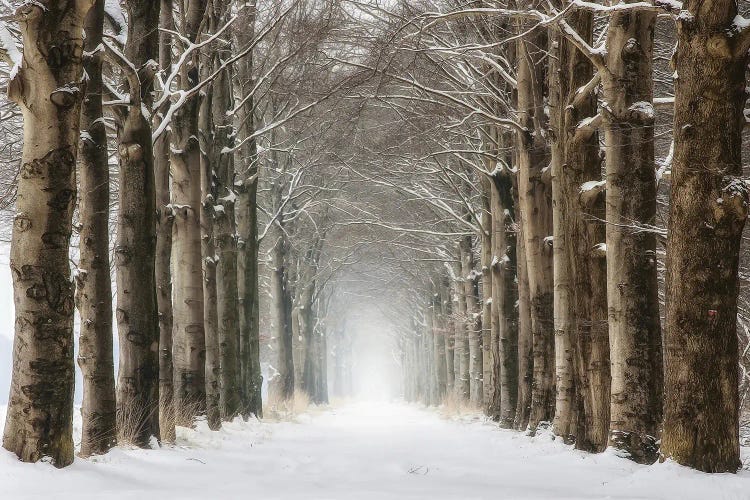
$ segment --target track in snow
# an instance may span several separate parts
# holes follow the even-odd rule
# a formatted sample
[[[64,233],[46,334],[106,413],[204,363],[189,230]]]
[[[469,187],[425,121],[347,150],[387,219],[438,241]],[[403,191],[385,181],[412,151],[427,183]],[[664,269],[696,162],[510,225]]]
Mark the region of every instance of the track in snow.
[[[750,473],[711,475],[699,473],[668,463],[649,467],[639,466],[612,454],[590,455],[575,451],[544,434],[533,439],[516,432],[502,430],[480,419],[448,420],[431,411],[399,403],[359,403],[298,418],[294,423],[234,422],[215,434],[200,425],[197,430],[180,429],[178,447],[156,450],[116,449],[104,457],[77,461],[66,470],[57,470],[45,464],[25,465],[3,450],[0,456],[0,499],[8,499],[188,499],[344,499],[348,500],[425,499],[671,499],[750,499]]]

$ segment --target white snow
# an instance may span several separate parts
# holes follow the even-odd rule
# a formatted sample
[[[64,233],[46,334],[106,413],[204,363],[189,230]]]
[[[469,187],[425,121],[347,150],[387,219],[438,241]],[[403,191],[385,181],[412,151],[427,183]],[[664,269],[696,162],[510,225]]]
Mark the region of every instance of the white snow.
[[[708,475],[670,463],[642,466],[608,453],[593,455],[577,451],[546,434],[531,438],[519,432],[503,430],[475,415],[451,420],[417,406],[385,402],[379,403],[359,403],[299,416],[295,422],[234,422],[213,433],[201,422],[196,430],[178,429],[178,446],[154,450],[115,449],[105,456],[89,460],[77,459],[71,467],[60,471],[47,464],[20,464],[12,454],[0,449],[0,498],[19,500],[34,498],[77,499],[170,499],[191,500],[248,498],[269,499],[391,500],[396,499],[614,499],[747,500],[750,489],[750,472]]]

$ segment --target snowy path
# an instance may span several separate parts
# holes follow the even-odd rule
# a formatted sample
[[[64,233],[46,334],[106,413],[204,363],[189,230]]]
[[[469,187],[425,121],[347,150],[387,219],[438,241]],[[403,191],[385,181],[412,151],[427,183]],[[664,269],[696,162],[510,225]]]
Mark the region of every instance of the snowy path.
[[[645,468],[608,454],[594,456],[576,452],[544,435],[534,439],[478,421],[450,421],[433,412],[399,404],[366,404],[362,403],[299,418],[297,423],[232,423],[219,432],[182,430],[179,447],[159,450],[116,450],[94,461],[76,460],[75,464],[62,472],[43,464],[22,465],[3,449],[0,455],[0,499],[202,499],[379,499],[587,499],[591,498],[709,500],[750,499],[750,473],[745,471],[737,475],[709,475],[698,473],[668,463]]]

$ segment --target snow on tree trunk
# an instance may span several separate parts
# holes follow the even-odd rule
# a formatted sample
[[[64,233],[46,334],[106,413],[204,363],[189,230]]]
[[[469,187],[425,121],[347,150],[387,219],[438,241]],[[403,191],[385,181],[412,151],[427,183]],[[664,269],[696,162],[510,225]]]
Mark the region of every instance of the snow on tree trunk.
[[[111,270],[109,260],[109,209],[110,199],[107,137],[102,111],[102,76],[103,52],[96,49],[102,42],[104,15],[104,0],[98,0],[86,16],[84,50],[91,55],[83,59],[88,81],[81,116],[81,151],[79,165],[79,182],[80,252],[79,271],[76,277],[76,300],[81,320],[78,361],[83,378],[81,457],[106,453],[116,442],[116,411],[113,346]]]
[[[119,363],[117,387],[117,408],[123,429],[134,429],[132,440],[139,446],[148,446],[152,436],[159,436],[158,408],[159,330],[155,276],[156,215],[154,157],[150,117],[144,116],[143,109],[149,109],[152,103],[153,59],[158,56],[158,35],[159,6],[145,0],[129,0],[127,4],[128,12],[128,35],[124,55],[138,71],[137,75],[128,75],[128,85],[134,105],[128,107],[118,129],[119,173],[119,208],[115,249],[115,261],[117,297],[116,313],[119,343]]]
[[[35,462],[47,456],[57,468],[67,466],[73,461],[74,447],[72,437],[73,389],[74,381],[73,336],[74,303],[68,253],[73,209],[76,191],[75,170],[78,147],[81,101],[83,97],[82,28],[92,1],[82,0],[74,2],[37,1],[25,4],[16,11],[25,49],[16,74],[9,84],[9,96],[20,106],[24,120],[24,140],[11,245],[10,265],[13,281],[15,312],[15,336],[13,356],[13,371],[2,446],[17,455],[22,461]]]
[[[671,199],[667,253],[667,307],[665,337],[666,374],[665,385],[665,409],[661,456],[706,472],[735,472],[740,465],[738,434],[738,342],[736,326],[738,281],[738,264],[741,236],[747,215],[748,193],[742,178],[741,150],[744,115],[748,38],[748,22],[737,23],[737,2],[726,0],[697,1],[687,0],[678,22],[678,45],[674,60],[676,76],[674,131],[674,157],[671,180]]]
[[[621,450],[636,462],[649,463],[655,461],[662,402],[662,361],[656,261],[656,236],[653,231],[637,229],[642,225],[654,226],[656,209],[656,186],[654,162],[653,95],[652,67],[654,26],[656,17],[654,12],[612,12],[606,42],[606,70],[603,75],[604,104],[601,111],[604,123],[606,154],[606,239],[610,350],[611,354],[611,416],[609,445]]]
[[[526,130],[517,133],[519,202],[523,229],[529,291],[529,300],[533,346],[533,374],[531,412],[529,416],[529,426],[533,431],[540,423],[551,422],[555,404],[554,370],[553,279],[552,245],[548,238],[552,233],[552,213],[551,192],[546,168],[549,162],[549,148],[544,133],[546,118],[543,113],[546,82],[545,67],[540,58],[546,57],[547,35],[543,30],[537,30],[525,39],[520,39],[517,44],[518,76],[518,120]]]
[[[175,429],[173,363],[172,351],[173,345],[172,336],[173,330],[172,287],[171,259],[173,211],[170,200],[169,148],[170,140],[168,130],[154,142],[154,156],[156,203],[156,232],[155,273],[159,327],[159,425],[162,442],[173,443],[176,438]],[[172,61],[171,33],[161,31],[159,44],[159,65],[162,69],[171,67]],[[173,0],[161,0],[160,26],[167,30],[174,30],[173,11]],[[166,114],[169,103],[165,103],[164,107],[156,114],[154,126],[158,127],[162,118]]]
[[[249,139],[239,148],[235,156],[235,165],[237,169],[237,180],[235,185],[238,197],[236,210],[238,246],[237,260],[238,276],[237,280],[239,311],[240,345],[239,349],[243,405],[242,414],[262,416],[262,400],[261,396],[262,378],[260,363],[259,317],[258,232],[257,205],[258,170],[257,145],[255,139]],[[233,25],[233,38],[237,47],[243,47],[253,40],[255,31],[256,11],[255,0],[249,0],[239,12],[240,20]],[[244,96],[249,94],[255,83],[253,75],[253,51],[236,63],[235,91]],[[248,98],[235,115],[235,131],[241,139],[249,137],[255,132],[254,119],[254,98]]]

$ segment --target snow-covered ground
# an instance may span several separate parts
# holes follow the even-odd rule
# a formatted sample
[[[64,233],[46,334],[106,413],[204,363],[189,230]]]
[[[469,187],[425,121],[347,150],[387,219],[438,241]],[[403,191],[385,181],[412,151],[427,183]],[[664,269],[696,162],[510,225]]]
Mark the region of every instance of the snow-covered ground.
[[[531,438],[476,419],[449,420],[432,411],[398,403],[359,403],[299,416],[295,422],[235,422],[214,433],[200,425],[196,430],[180,429],[178,447],[157,450],[116,449],[107,455],[91,460],[78,460],[66,470],[57,470],[46,464],[24,465],[2,449],[0,453],[0,499],[192,499],[344,499],[348,500],[427,499],[646,499],[713,500],[750,499],[750,472],[716,475],[701,474],[670,463],[642,467],[610,454],[590,455],[578,452],[545,435]]]

